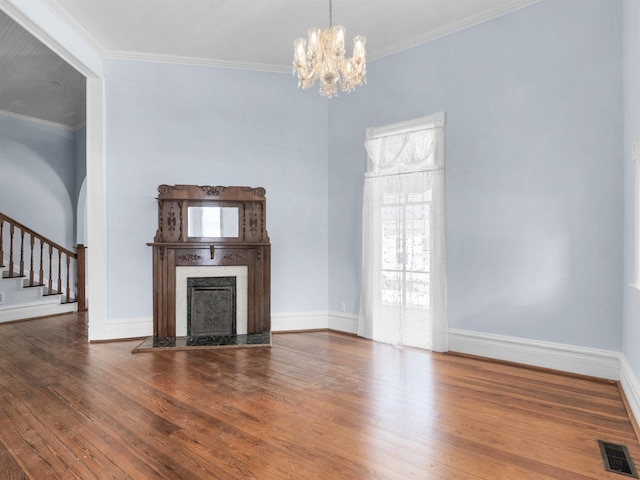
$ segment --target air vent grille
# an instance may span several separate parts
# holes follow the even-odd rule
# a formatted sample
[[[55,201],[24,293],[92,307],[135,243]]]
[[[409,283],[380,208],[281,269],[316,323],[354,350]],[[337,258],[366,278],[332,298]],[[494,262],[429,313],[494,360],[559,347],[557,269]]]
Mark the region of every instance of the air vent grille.
[[[626,446],[611,443],[598,440],[599,445],[605,468],[607,471],[617,473],[629,477],[638,478],[638,474],[632,461]]]

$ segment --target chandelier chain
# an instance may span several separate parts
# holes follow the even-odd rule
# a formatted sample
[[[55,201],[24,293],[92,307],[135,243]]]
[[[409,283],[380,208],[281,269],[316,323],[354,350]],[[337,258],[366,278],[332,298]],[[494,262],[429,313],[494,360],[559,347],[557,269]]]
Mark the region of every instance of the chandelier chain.
[[[331,29],[332,25],[332,0],[329,0],[329,26]]]

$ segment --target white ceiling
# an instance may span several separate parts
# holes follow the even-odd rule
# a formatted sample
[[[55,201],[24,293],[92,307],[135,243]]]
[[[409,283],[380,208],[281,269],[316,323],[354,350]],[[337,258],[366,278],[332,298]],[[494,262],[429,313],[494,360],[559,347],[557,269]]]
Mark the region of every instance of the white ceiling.
[[[309,26],[326,27],[329,22],[329,0],[41,0],[73,28],[80,32],[95,49],[107,58],[161,61],[283,72],[291,72],[294,38],[305,37]],[[345,26],[348,43],[356,34],[367,37],[367,57],[369,62],[540,1],[536,0],[335,0],[332,5],[333,24]],[[68,85],[53,77],[52,71],[56,71],[47,55],[40,50],[35,58],[30,51],[38,49],[21,34],[14,38],[16,27],[7,27],[6,17],[0,13],[0,109],[37,117],[70,125],[79,119],[68,120],[72,113],[44,98],[44,94],[31,95],[25,92],[28,85],[32,94],[44,85],[50,85],[41,91],[56,87],[71,94],[76,84]],[[23,72],[22,62],[35,64],[40,58],[45,72],[36,76],[30,68]],[[8,43],[16,44],[24,42],[30,46],[5,48]],[[33,98],[33,105],[20,112],[20,104],[28,104]],[[64,99],[64,92],[59,91],[55,98]],[[12,71],[2,76],[7,64]],[[72,103],[74,109],[78,107],[77,101]],[[20,75],[13,75],[13,71],[20,71]]]

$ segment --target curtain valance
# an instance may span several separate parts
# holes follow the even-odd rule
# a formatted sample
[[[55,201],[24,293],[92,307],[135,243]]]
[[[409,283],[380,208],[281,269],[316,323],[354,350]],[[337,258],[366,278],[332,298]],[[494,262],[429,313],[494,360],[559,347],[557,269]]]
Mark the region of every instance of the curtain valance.
[[[365,142],[365,146],[367,153],[367,176],[385,175],[442,169],[444,156],[442,150],[444,130],[444,114],[437,114],[432,116],[392,125],[367,129],[367,138]]]

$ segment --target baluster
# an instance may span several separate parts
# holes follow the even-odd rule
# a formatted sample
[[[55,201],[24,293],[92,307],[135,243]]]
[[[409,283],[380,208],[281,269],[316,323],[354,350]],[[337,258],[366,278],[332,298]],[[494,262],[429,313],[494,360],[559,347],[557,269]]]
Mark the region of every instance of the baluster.
[[[15,228],[13,224],[10,224],[10,243],[9,264],[9,277],[13,277],[14,271],[13,267],[14,261],[13,247],[14,239],[14,234]]]
[[[33,235],[30,235],[30,255],[29,276],[29,285],[32,286],[34,285],[34,247],[35,239]]]
[[[51,295],[53,293],[52,288],[52,273],[53,267],[52,262],[53,248],[51,244],[49,244],[49,266],[48,273],[49,271],[48,280],[48,287],[47,294]]]
[[[20,251],[20,277],[24,277],[24,243],[25,231],[21,229]]]
[[[76,271],[77,287],[76,298],[78,302],[78,311],[82,311],[86,310],[86,302],[85,279],[85,261],[86,247],[81,244],[77,244],[77,254]]]
[[[62,293],[62,280],[61,276],[62,258],[61,260],[62,254],[61,250],[58,250],[58,277],[57,282],[58,288],[57,293],[60,294]]]
[[[4,267],[4,252],[3,239],[3,235],[4,219],[0,219],[0,267]]]
[[[70,268],[70,257],[68,253],[64,255],[66,255],[66,302],[69,303],[70,301],[70,274],[69,276]]]
[[[40,255],[39,276],[39,285],[44,285],[44,273],[43,264],[44,260],[43,253],[43,249],[44,243],[43,239],[40,239]]]

